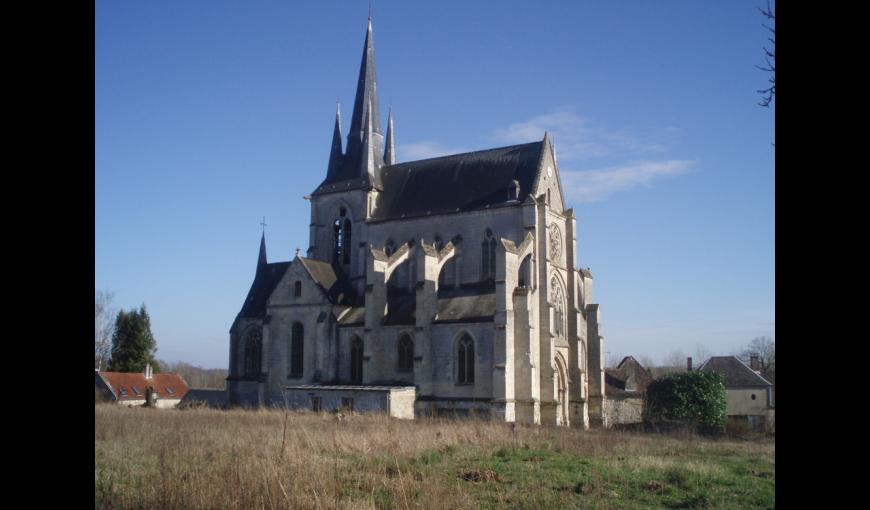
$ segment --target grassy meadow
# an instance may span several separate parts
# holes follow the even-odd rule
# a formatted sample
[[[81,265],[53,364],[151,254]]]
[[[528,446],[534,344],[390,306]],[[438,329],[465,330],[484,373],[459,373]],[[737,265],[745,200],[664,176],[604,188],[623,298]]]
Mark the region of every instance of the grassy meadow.
[[[632,509],[637,508],[774,508],[775,446],[772,439],[749,441],[679,437],[633,433],[434,419],[405,421],[370,415],[347,416],[340,421],[328,413],[196,409],[159,410],[95,404],[95,495],[97,508],[361,509],[378,508],[550,508]]]

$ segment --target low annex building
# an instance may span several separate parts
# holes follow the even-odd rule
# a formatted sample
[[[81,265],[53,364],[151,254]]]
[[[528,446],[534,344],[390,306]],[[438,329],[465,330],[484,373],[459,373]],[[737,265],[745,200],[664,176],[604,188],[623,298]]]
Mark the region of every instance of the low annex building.
[[[371,19],[369,19],[346,146],[338,111],[324,180],[310,195],[309,249],[289,262],[268,262],[263,234],[254,281],[230,330],[227,396],[230,405],[282,406],[325,411],[350,406],[410,417],[432,413],[476,414],[506,421],[584,427],[603,423],[603,338],[599,332],[599,305],[593,301],[593,278],[589,269],[578,269],[577,216],[565,202],[555,150],[549,136],[527,143],[416,161],[397,162],[392,110],[382,135]]]
[[[725,383],[727,403],[727,416],[729,421],[745,422],[755,431],[762,431],[769,430],[775,426],[775,411],[773,393],[773,384],[763,377],[760,372],[760,367],[753,368],[735,356],[713,356],[700,366],[697,370],[717,373],[723,376]],[[752,359],[749,363],[754,364],[756,360]]]
[[[108,399],[121,405],[134,406],[144,405],[150,396],[154,406],[160,408],[173,408],[177,406],[188,392],[188,385],[180,375],[168,373],[153,373],[149,364],[143,373],[105,372],[95,371],[95,386]]]
[[[654,379],[644,367],[632,356],[627,356],[614,368],[605,369],[606,396],[605,401],[605,426],[610,427],[643,422],[643,415],[646,391]]]

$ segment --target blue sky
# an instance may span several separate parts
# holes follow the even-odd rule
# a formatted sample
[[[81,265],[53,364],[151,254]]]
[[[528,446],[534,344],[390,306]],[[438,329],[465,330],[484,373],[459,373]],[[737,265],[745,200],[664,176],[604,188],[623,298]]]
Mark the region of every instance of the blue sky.
[[[553,136],[568,203],[578,215],[580,266],[592,268],[608,354],[646,355],[658,361],[674,351],[728,354],[758,335],[774,336],[774,110],[756,106],[768,76],[759,69],[767,36],[757,1],[709,2],[390,2],[374,1],[373,24],[382,118],[393,107],[399,161],[538,140],[546,129]],[[97,0],[95,14],[95,288],[115,292],[115,307],[148,306],[161,359],[225,368],[228,357],[228,330],[253,280],[263,215],[270,261],[289,260],[308,243],[309,203],[303,200],[325,177],[336,101],[341,102],[347,131],[368,13],[368,2],[116,2]]]

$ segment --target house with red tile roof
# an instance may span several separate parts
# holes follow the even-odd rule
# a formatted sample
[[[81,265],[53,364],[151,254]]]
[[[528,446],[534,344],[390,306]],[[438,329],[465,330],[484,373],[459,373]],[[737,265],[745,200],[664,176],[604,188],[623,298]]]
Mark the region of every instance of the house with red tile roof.
[[[190,389],[180,374],[154,373],[149,364],[143,373],[103,372],[95,371],[95,387],[109,400],[122,405],[133,406],[145,405],[149,398],[156,408],[175,408]]]

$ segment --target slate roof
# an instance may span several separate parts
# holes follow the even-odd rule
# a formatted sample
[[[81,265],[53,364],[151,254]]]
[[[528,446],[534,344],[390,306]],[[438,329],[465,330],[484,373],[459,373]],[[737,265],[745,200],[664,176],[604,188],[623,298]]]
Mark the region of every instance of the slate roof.
[[[626,356],[616,368],[606,368],[605,371],[606,396],[635,396],[640,397],[647,388],[653,381],[651,374],[636,360],[631,356]],[[634,375],[635,391],[626,390],[626,382],[631,375]]]
[[[436,305],[436,314],[433,323],[485,322],[493,322],[496,302],[494,290],[489,286],[473,286],[454,289],[450,291],[440,293]],[[383,320],[383,325],[414,325],[416,320],[416,292],[393,292],[388,294],[388,311]],[[357,326],[365,323],[365,306],[351,308],[338,322],[340,326]]]
[[[217,408],[226,407],[227,403],[227,390],[212,389],[190,388],[182,400],[181,404],[188,404],[198,402],[202,402],[208,405],[208,407]]]
[[[417,388],[412,385],[326,385],[306,384],[304,385],[296,385],[284,386],[285,389],[300,390],[317,390],[340,391],[380,391],[403,390],[414,390]]]
[[[259,265],[253,282],[242,308],[237,317],[238,318],[256,318],[261,319],[265,317],[266,305],[268,299],[291,263],[292,262],[280,262]]]
[[[146,379],[144,373],[98,372],[94,375],[102,380],[109,387],[117,400],[124,401],[145,399],[145,389],[150,386],[154,389],[160,399],[182,399],[189,390],[188,385],[180,375],[168,373],[153,373],[151,379]],[[125,395],[121,392],[123,388]]]
[[[697,370],[702,371],[720,373],[725,379],[726,388],[737,387],[748,387],[769,386],[772,384],[735,356],[714,356],[703,363]]]
[[[324,292],[331,303],[348,305],[356,301],[356,297],[353,288],[345,278],[341,278],[335,271],[334,267],[328,263],[316,260],[298,257],[299,260],[315,282]]]
[[[520,185],[518,200],[521,204],[528,196],[535,182],[544,141],[524,144],[401,163],[382,168],[383,191],[379,194],[373,217],[373,221],[386,221],[418,216],[476,210],[495,206],[512,205],[518,202],[508,202],[510,185],[515,179]]]

